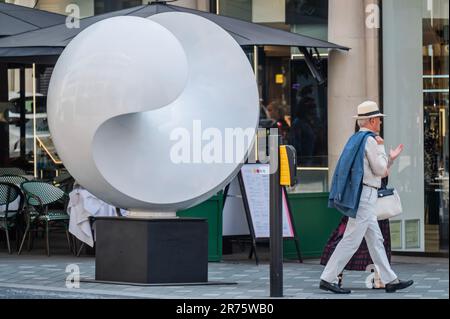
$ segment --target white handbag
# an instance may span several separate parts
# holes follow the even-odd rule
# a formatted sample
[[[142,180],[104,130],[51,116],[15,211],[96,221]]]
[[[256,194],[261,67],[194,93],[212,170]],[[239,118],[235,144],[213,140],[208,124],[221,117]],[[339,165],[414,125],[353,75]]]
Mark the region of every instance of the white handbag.
[[[396,190],[392,188],[388,188],[384,189],[378,189],[378,196],[376,204],[376,211],[377,219],[380,220],[388,219],[396,216],[402,213],[402,206],[400,198]]]

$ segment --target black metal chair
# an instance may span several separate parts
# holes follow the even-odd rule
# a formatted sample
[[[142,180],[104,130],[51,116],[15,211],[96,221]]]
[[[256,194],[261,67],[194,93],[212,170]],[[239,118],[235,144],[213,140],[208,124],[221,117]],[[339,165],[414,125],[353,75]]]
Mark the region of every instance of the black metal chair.
[[[0,167],[0,176],[5,175],[25,175],[26,173],[23,169],[15,167]]]
[[[24,204],[24,195],[20,187],[23,182],[28,181],[28,179],[23,176],[7,174],[8,175],[4,175],[0,176],[0,182],[4,182],[13,184],[17,186],[20,190],[20,205],[19,203],[20,210],[17,215],[16,218],[16,226],[15,224],[16,232],[16,239],[17,245],[16,249],[18,250],[19,248],[19,244],[20,240],[19,240],[23,235],[25,228],[25,221],[23,217],[22,211]]]
[[[6,234],[6,238],[8,251],[11,255],[11,248],[9,235],[9,231],[12,227],[16,226],[19,214],[22,210],[23,204],[23,196],[21,190],[16,184],[0,181],[0,205],[4,206],[4,210],[0,211],[0,229],[4,230]],[[18,199],[20,196],[20,201],[17,209],[11,209],[10,205]],[[17,228],[16,229],[16,242],[18,241],[18,237]]]
[[[31,231],[38,232],[40,227],[45,228],[46,250],[48,256],[50,255],[49,238],[49,232],[52,230],[63,229],[66,234],[70,252],[72,253],[72,249],[68,229],[69,216],[67,212],[68,195],[59,188],[45,182],[33,181],[22,182],[21,187],[24,192],[26,205],[24,210],[26,217],[26,229],[18,252],[20,255],[27,235],[31,236]],[[64,209],[56,209],[52,208],[52,205],[62,201],[65,201]]]
[[[0,182],[6,182],[14,184],[20,188],[21,184],[24,182],[28,181],[28,179],[22,176],[10,174],[0,175]]]

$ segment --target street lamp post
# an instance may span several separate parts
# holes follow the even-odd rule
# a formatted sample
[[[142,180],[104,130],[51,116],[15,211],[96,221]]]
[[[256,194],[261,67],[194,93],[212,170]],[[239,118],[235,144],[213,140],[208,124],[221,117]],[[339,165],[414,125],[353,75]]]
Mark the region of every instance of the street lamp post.
[[[283,248],[282,225],[282,205],[280,178],[280,157],[279,155],[280,135],[269,135],[270,163],[270,297],[283,297]]]

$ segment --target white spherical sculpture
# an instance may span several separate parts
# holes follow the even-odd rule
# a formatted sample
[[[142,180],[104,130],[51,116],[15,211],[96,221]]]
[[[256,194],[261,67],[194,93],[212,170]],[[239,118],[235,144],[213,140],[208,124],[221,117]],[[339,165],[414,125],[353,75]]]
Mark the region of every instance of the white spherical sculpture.
[[[237,173],[254,137],[259,115],[258,93],[253,71],[243,51],[230,35],[216,24],[199,16],[185,13],[162,13],[149,18],[129,17],[115,17],[98,22],[84,30],[70,42],[60,57],[53,71],[48,94],[48,120],[55,146],[65,166],[78,182],[99,198],[116,206],[138,211],[171,212],[187,208],[207,199],[225,186]],[[251,129],[250,140],[231,162],[216,157],[216,161],[198,161],[198,152],[204,152],[205,135],[195,130],[211,128],[225,136],[229,129]],[[175,160],[184,131],[189,133],[190,150],[188,162]],[[224,153],[237,151],[228,149],[226,143],[220,143],[217,148]]]

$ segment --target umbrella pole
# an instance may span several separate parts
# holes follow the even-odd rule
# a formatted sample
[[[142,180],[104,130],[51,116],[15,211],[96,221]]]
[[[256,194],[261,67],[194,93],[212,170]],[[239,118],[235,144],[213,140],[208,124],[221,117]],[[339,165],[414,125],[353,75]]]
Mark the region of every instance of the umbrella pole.
[[[0,136],[0,166],[7,166],[9,159],[9,124],[5,121],[0,121],[0,128],[2,132]],[[9,99],[8,82],[9,79],[8,74],[8,68],[7,64],[0,63],[0,107],[2,103],[8,103]],[[5,116],[7,116],[9,112],[5,111]],[[4,110],[1,106],[0,113]],[[0,115],[0,118],[2,118],[2,115]]]
[[[34,177],[37,178],[37,152],[36,137],[37,139],[36,132],[36,72],[35,63],[33,63],[32,66],[32,85],[33,105],[33,140],[34,166]]]
[[[253,46],[253,51],[254,49],[253,56],[253,67],[255,76],[255,80],[257,85],[258,91],[258,96],[259,94],[259,81],[258,62],[259,64],[258,57],[258,48],[257,46]],[[259,154],[258,153],[258,132],[257,130],[257,135],[255,141],[255,149],[254,147],[255,153],[255,160],[258,161]]]
[[[258,48],[257,46],[253,46],[253,64],[254,71],[257,84],[258,86],[259,82],[258,64],[259,63],[258,58]],[[258,88],[259,90],[259,87]]]
[[[26,129],[25,125],[26,117],[26,100],[25,102],[26,96],[25,89],[25,67],[23,64],[20,68],[19,75],[20,81],[19,79],[20,85],[20,157],[25,160],[26,160]]]
[[[217,15],[221,14],[220,13],[220,0],[215,0],[215,10]]]

